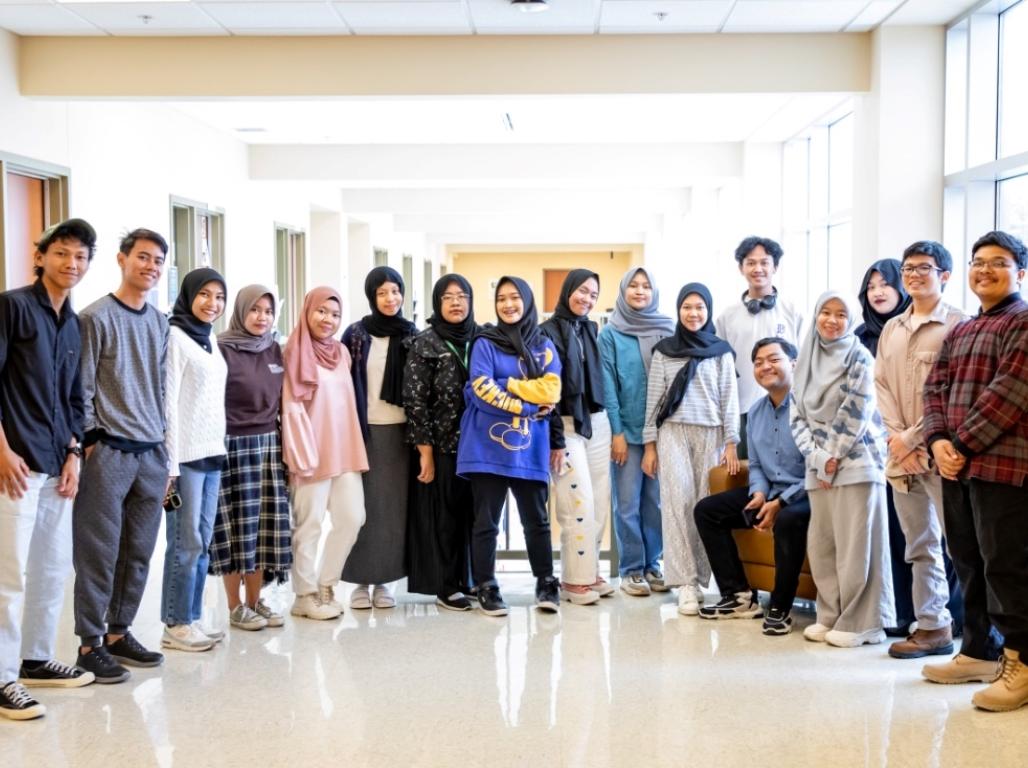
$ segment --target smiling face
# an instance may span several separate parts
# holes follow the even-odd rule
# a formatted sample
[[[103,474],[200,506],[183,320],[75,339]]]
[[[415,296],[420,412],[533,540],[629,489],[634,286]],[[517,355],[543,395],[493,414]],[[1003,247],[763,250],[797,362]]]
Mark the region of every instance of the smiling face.
[[[89,267],[89,248],[76,238],[64,238],[51,243],[44,254],[38,251],[34,254],[34,265],[42,269],[42,279],[44,283],[63,291],[71,290],[82,279]]]
[[[524,315],[524,301],[516,285],[512,283],[506,282],[501,284],[497,290],[495,307],[498,319],[506,324],[516,324]]]
[[[320,341],[335,335],[341,325],[341,306],[334,298],[328,298],[308,310],[307,321],[311,336]]]
[[[638,311],[642,311],[646,309],[652,301],[653,289],[644,271],[638,270],[630,281],[625,291],[624,298],[630,307]]]
[[[206,323],[213,323],[223,314],[226,299],[224,287],[217,281],[210,281],[201,286],[194,299],[191,306],[192,314],[198,319]]]
[[[599,286],[598,281],[594,278],[590,277],[585,282],[572,292],[568,299],[568,304],[571,310],[576,316],[583,317],[587,315],[596,304],[598,297]]]
[[[773,258],[767,253],[762,245],[757,245],[743,260],[739,266],[740,271],[746,279],[751,293],[757,295],[771,292],[772,282],[776,269]]]
[[[699,294],[691,293],[684,298],[679,310],[679,318],[682,324],[690,331],[696,332],[702,329],[706,324],[708,317],[708,309],[705,301]]]
[[[119,253],[117,259],[122,272],[124,284],[134,290],[143,293],[147,292],[156,286],[161,276],[166,260],[166,255],[158,243],[144,239],[137,239],[128,254]]]
[[[971,289],[979,299],[986,311],[1011,294],[1017,291],[1025,276],[1025,269],[1019,269],[1013,256],[1003,248],[991,244],[980,247],[974,254],[969,271],[969,284]]]
[[[381,285],[376,289],[375,296],[376,307],[383,315],[390,316],[394,316],[401,311],[403,303],[403,295],[397,283],[387,281]]]
[[[754,370],[754,376],[758,384],[766,390],[784,389],[791,386],[793,373],[795,366],[795,361],[791,360],[779,343],[765,344],[757,350],[753,360]]]
[[[880,272],[874,271],[868,283],[866,296],[873,309],[880,314],[886,315],[892,312],[899,305],[901,298],[899,292],[889,284]]]
[[[903,260],[903,282],[905,290],[916,301],[927,301],[941,297],[943,287],[950,277],[950,272],[940,272],[934,257],[923,254],[914,254]]]
[[[470,296],[464,292],[464,288],[458,282],[451,282],[445,289],[441,296],[441,313],[445,322],[453,324],[459,324],[467,318],[470,310]]]
[[[262,336],[270,330],[274,323],[274,311],[273,304],[269,296],[265,295],[260,298],[254,305],[247,314],[244,320],[244,327],[247,332],[255,336]]]
[[[824,341],[831,341],[842,337],[846,331],[849,315],[846,305],[840,299],[832,298],[825,302],[818,314],[816,320],[816,327],[819,334]]]

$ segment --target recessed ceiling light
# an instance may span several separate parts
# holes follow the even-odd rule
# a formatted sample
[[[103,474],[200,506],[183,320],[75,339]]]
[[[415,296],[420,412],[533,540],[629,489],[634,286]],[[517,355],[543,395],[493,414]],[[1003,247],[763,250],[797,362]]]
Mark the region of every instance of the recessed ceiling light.
[[[511,0],[511,5],[516,8],[525,13],[532,13],[543,12],[549,10],[547,0]]]

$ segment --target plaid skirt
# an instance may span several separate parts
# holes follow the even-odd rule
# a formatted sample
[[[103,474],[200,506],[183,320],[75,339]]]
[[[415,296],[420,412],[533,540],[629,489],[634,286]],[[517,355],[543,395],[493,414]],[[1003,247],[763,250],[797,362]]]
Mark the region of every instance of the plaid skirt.
[[[266,583],[273,581],[281,583],[287,580],[292,561],[290,508],[279,434],[273,432],[254,436],[230,436],[226,437],[227,459],[222,475],[218,507],[210,550],[209,573],[213,575],[262,572]]]

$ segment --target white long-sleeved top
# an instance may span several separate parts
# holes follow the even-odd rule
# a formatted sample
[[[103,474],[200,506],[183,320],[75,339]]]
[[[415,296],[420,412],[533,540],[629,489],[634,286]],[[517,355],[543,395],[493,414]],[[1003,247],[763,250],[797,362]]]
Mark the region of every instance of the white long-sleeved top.
[[[165,442],[169,459],[169,469],[172,477],[180,476],[179,464],[225,454],[226,419],[225,414],[225,394],[227,368],[213,333],[209,339],[213,350],[209,353],[177,327],[171,327],[169,335],[166,369],[165,409],[167,425]]]
[[[730,352],[715,358],[708,358],[701,360],[680,404],[668,417],[666,421],[702,426],[723,427],[725,443],[739,443],[739,403],[734,359]],[[658,351],[654,351],[647,380],[646,418],[643,430],[643,443],[655,442],[657,438],[656,418],[659,404],[679,371],[688,361],[684,358],[670,358]]]

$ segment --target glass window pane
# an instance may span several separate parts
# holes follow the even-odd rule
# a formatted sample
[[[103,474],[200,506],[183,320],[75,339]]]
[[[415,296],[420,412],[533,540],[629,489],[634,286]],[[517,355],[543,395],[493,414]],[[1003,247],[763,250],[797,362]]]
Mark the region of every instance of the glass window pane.
[[[809,189],[810,199],[810,218],[815,221],[823,219],[828,215],[828,137],[826,128],[818,128],[813,131],[809,143],[810,185]]]
[[[845,222],[828,228],[828,238],[827,281],[830,286],[844,292],[852,292],[852,222]]]
[[[805,138],[791,141],[785,144],[783,156],[783,213],[785,225],[789,228],[805,226],[809,215],[809,170],[808,159],[809,141]]]
[[[1000,18],[1000,44],[1001,48],[1000,65],[1000,157],[1006,157],[1028,150],[1028,101],[1024,98],[1028,90],[1028,2],[1021,2],[1005,11]]]
[[[853,131],[854,117],[851,113],[832,124],[829,129],[829,213],[836,214],[851,209],[853,200]]]
[[[944,173],[949,174],[963,170],[966,166],[967,90],[967,77],[968,25],[965,21],[948,31],[946,46],[945,126],[945,150]]]
[[[1018,237],[1024,241],[1028,240],[1028,174],[1001,181],[998,185],[997,227],[1002,230]]]

